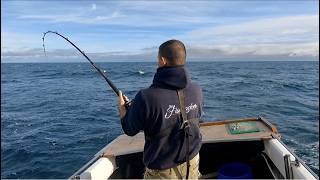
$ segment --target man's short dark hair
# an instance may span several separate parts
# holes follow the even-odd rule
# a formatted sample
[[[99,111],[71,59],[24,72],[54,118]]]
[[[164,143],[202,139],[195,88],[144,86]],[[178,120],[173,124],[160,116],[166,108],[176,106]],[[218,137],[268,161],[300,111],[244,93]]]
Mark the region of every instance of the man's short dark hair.
[[[172,39],[174,40],[171,40],[167,41],[160,45],[159,50],[159,56],[166,58],[168,60],[168,64],[169,66],[184,65],[186,61],[186,49],[184,45],[181,41]]]

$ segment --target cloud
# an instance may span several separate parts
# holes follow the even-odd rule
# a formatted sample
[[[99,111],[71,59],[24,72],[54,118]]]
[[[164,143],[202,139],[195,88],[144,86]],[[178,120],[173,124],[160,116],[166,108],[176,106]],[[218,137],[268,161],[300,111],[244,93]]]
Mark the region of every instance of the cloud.
[[[307,3],[295,2],[285,3],[288,9],[282,11],[283,3],[265,2],[229,1],[225,2],[221,1],[188,1],[188,3],[183,3],[180,1],[170,1],[166,2],[162,1],[98,1],[90,4],[88,9],[88,3],[82,2],[76,4],[69,2],[63,2],[59,6],[49,2],[49,7],[34,9],[31,7],[33,3],[29,3],[27,8],[22,11],[20,10],[16,17],[19,19],[36,21],[41,20],[52,23],[62,23],[66,22],[78,24],[91,25],[119,25],[137,27],[161,27],[165,26],[169,27],[194,26],[205,26],[209,24],[222,24],[232,22],[239,20],[244,20],[253,19],[257,17],[269,17],[279,13],[279,11],[284,12],[289,11],[303,7],[303,4],[309,4]],[[43,2],[42,6],[48,6],[48,3]]]
[[[302,15],[300,16],[290,16],[273,18],[261,19],[253,21],[206,28],[204,28],[193,30],[179,37],[180,38],[187,42],[190,47],[194,47],[198,49],[202,49],[208,53],[212,50],[223,52],[224,55],[244,55],[265,56],[269,55],[274,56],[282,56],[282,55],[290,57],[296,56],[300,57],[305,56],[314,57],[319,56],[319,15]]]
[[[15,32],[1,31],[1,48],[5,47],[4,51],[22,51],[30,49],[30,47],[42,47],[42,39],[41,41],[42,36],[42,32],[39,32],[39,34],[29,33],[19,33]]]
[[[33,20],[42,20],[53,23],[76,23],[81,24],[94,25],[119,24],[123,24],[122,21],[115,21],[115,19],[117,19],[125,17],[125,16],[119,13],[119,11],[115,11],[107,15],[93,15],[87,16],[80,14],[82,13],[77,14],[73,14],[43,15],[24,15],[19,17],[18,19]]]
[[[172,19],[167,19],[167,21],[162,17],[151,17],[153,16],[148,17],[144,15],[127,15],[117,10],[107,15],[90,15],[86,16],[86,15],[71,14],[45,15],[25,15],[18,17],[18,19],[29,20],[41,20],[52,23],[72,23],[88,25],[119,25],[135,27],[139,27],[143,26],[145,27],[164,26],[184,23],[199,22],[200,20],[193,18],[183,17]]]
[[[59,5],[43,2],[37,12],[34,3],[26,3],[26,9],[18,3],[14,3],[10,10],[5,11],[5,29],[1,34],[2,38],[1,42],[2,58],[22,58],[23,54],[29,57],[43,58],[35,48],[42,48],[42,29],[48,27],[52,30],[60,32],[74,40],[76,44],[95,58],[102,60],[145,58],[156,58],[157,48],[162,42],[173,38],[181,40],[185,43],[188,49],[188,57],[205,59],[216,58],[235,58],[239,57],[260,58],[271,57],[275,59],[279,57],[294,58],[314,58],[319,56],[319,15],[315,12],[314,3],[290,2],[269,3],[240,1],[232,1],[228,2],[216,1],[189,2],[185,5],[179,1],[162,3],[162,1],[132,1],[80,2],[76,4],[66,1]],[[68,48],[63,39],[48,37],[48,49],[51,57],[66,59],[65,57],[76,58],[76,54],[58,48],[64,47]]]
[[[224,21],[221,19],[213,18],[209,16],[199,13],[205,11],[215,11],[211,8],[207,6],[214,3],[204,2],[195,3],[190,1],[188,5],[182,5],[181,2],[166,2],[166,3],[154,1],[149,2],[141,1],[136,1],[132,2],[128,1],[120,1],[118,2],[102,2],[91,4],[91,11],[87,11],[80,8],[74,9],[71,11],[62,11],[58,9],[54,10],[50,10],[50,12],[42,13],[29,12],[20,14],[17,19],[37,21],[39,20],[54,23],[65,23],[65,22],[78,24],[91,25],[119,25],[135,27],[146,27],[175,26],[179,26],[184,25],[189,26],[190,24],[203,24],[209,22]],[[181,8],[176,8],[178,6]]]
[[[186,44],[188,51],[188,58],[193,59],[209,59],[213,60],[226,59],[231,59],[235,60],[242,59],[286,59],[290,60],[297,59],[302,59],[313,60],[319,58],[319,29],[319,15],[301,15],[299,16],[288,16],[282,17],[261,19],[253,21],[197,29],[178,36],[173,36],[172,38],[182,39]],[[4,36],[2,44],[2,48],[3,52],[1,56],[2,61],[32,59],[36,61],[40,61],[44,58],[43,51],[38,48],[27,48],[21,44],[27,45],[31,42],[40,41],[37,43],[33,43],[41,47],[40,37],[27,34],[12,33],[4,32],[0,36]],[[124,50],[111,51],[107,52],[103,51],[87,53],[89,56],[98,61],[132,60],[137,61],[152,60],[156,59],[158,43],[145,48],[142,45],[139,50],[136,46],[134,51]],[[47,52],[51,60],[79,61],[81,56],[76,50],[68,49],[54,49]],[[49,45],[57,44],[61,44],[60,39],[52,38]],[[109,16],[110,18],[119,16],[116,11]],[[108,19],[108,17],[100,16],[100,19]],[[19,41],[13,41],[14,39]]]
[[[234,45],[210,47],[211,48],[187,47],[187,54],[188,60],[194,61],[203,60],[212,60],[210,61],[225,60],[241,61],[246,60],[317,60],[319,57],[319,47],[317,44],[309,43],[295,45],[285,44],[287,45],[272,44],[258,45],[256,46],[252,45],[242,46]],[[35,48],[18,52],[10,51],[6,51],[1,54],[1,61],[4,62],[87,62],[82,55],[74,49],[56,49],[47,51],[47,57],[44,56],[43,48]],[[93,53],[86,53],[94,62],[115,61],[156,61],[157,57],[157,47],[143,48],[138,52],[116,51]]]
[[[231,24],[193,30],[189,32],[184,35],[187,40],[192,43],[197,44],[211,45],[224,44],[251,44],[262,43],[260,44],[268,43],[309,42],[311,41],[314,42],[319,40],[319,15],[302,15],[300,16],[290,16],[273,18],[261,19],[253,21],[248,22],[236,23]]]
[[[93,11],[97,9],[97,6],[94,2],[91,6],[91,10],[93,10]]]
[[[6,51],[1,53],[1,61],[4,62],[86,62],[87,60],[77,50],[73,49],[57,49],[46,51],[46,57],[42,48],[33,48],[28,50],[20,51]],[[136,53],[121,51],[102,52],[96,53],[89,53],[85,52],[87,56],[95,62],[112,61],[151,61],[156,59],[157,54],[152,51],[148,50],[143,50],[142,52]]]
[[[248,45],[228,45],[218,46],[207,48],[192,47],[188,49],[188,56],[192,58],[204,58],[208,59],[213,58],[232,58],[236,59],[240,56],[250,58],[257,57],[255,58],[263,57],[267,57],[269,56],[273,58],[276,57],[287,57],[288,59],[293,58],[310,58],[314,59],[319,57],[319,45],[316,43],[303,43],[299,44],[270,44]]]

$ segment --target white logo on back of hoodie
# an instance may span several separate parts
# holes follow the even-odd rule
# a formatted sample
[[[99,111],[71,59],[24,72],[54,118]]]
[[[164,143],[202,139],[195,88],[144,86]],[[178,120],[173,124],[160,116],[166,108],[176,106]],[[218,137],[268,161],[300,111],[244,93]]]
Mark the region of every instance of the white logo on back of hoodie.
[[[180,109],[175,106],[177,105],[169,105],[169,106],[166,111],[165,118],[168,119],[173,115],[175,114],[179,114],[180,113]],[[188,113],[192,110],[196,110],[198,108],[197,104],[195,104],[191,103],[190,105],[186,107],[186,113]]]

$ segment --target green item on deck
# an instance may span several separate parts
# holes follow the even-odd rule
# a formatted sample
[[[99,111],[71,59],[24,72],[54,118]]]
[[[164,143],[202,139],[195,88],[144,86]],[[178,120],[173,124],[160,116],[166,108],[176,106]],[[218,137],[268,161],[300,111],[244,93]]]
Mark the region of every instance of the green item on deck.
[[[250,122],[241,122],[231,123],[227,124],[228,127],[231,134],[241,134],[246,133],[259,132],[260,130],[257,126],[256,122],[252,122],[248,121]]]

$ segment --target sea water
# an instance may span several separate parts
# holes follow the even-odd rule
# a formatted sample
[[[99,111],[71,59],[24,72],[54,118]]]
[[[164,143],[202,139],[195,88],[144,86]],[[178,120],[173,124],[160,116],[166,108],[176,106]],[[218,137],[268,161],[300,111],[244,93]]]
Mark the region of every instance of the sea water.
[[[121,127],[117,110],[117,99],[115,94],[101,77],[87,62],[82,63],[39,63],[1,64],[1,178],[68,178],[94,156],[103,147],[123,132]],[[204,95],[204,120],[213,121],[226,119],[263,116],[276,125],[286,145],[300,157],[314,172],[319,173],[319,62],[189,62],[187,66],[194,81],[201,85]],[[151,83],[157,67],[156,63],[149,62],[133,63],[123,62],[121,63],[97,63],[114,83],[131,99],[140,89],[148,87]],[[144,71],[143,75],[138,71]]]

